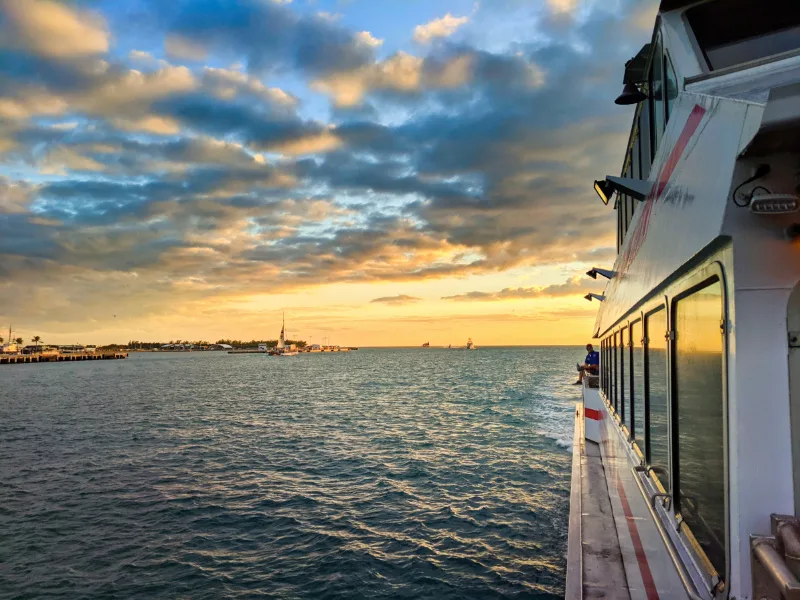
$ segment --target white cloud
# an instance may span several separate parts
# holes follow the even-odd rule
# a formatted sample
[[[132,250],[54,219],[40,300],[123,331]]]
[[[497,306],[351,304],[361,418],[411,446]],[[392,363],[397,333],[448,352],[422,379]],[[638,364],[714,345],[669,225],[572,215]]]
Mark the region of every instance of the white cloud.
[[[417,26],[414,31],[414,40],[420,43],[425,44],[430,42],[435,38],[441,38],[448,37],[455,33],[457,29],[468,22],[469,17],[455,17],[448,12],[445,16],[433,20],[426,24]]]
[[[199,61],[205,59],[208,53],[207,49],[197,42],[178,35],[171,35],[166,38],[165,45],[166,54],[171,58],[181,60]]]
[[[376,48],[380,46],[384,43],[384,39],[379,39],[375,37],[368,31],[363,31],[355,34],[356,41],[363,45],[371,47]]]
[[[103,20],[92,13],[77,11],[61,3],[50,0],[0,0],[0,15],[7,17],[7,26],[0,31],[0,44],[25,47],[40,55],[56,58],[67,58],[82,57],[106,53],[109,46],[109,35]]]
[[[582,0],[547,0],[549,6],[552,12],[559,14],[570,14],[574,13],[580,4]]]
[[[426,62],[422,58],[400,51],[383,61],[374,63],[355,70],[337,73],[313,82],[313,89],[330,95],[338,106],[348,107],[358,105],[370,90],[389,90],[406,93],[417,92],[424,88],[437,89],[458,87],[468,82],[472,75],[472,57],[468,55],[460,55],[444,62]]]

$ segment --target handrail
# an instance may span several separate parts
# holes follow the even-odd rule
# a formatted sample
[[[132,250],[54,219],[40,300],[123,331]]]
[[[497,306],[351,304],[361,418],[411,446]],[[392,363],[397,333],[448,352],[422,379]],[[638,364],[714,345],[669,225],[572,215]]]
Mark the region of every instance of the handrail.
[[[655,497],[651,502],[647,502],[648,508],[664,543],[668,553],[675,567],[682,584],[690,600],[707,600],[698,594],[696,588],[683,563],[677,554],[674,544],[669,536],[665,531],[664,526],[654,509]],[[636,472],[634,467],[633,472],[633,477],[643,496],[647,499],[649,496]]]

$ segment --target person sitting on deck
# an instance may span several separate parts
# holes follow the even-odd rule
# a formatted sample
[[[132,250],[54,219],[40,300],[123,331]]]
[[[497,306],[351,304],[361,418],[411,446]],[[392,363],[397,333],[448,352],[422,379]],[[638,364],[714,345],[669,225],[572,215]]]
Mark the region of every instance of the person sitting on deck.
[[[585,372],[591,375],[597,375],[599,372],[599,353],[594,350],[592,344],[586,344],[587,355],[584,364],[578,364],[577,369],[579,373],[579,378],[575,383],[575,385],[580,385],[582,383]]]

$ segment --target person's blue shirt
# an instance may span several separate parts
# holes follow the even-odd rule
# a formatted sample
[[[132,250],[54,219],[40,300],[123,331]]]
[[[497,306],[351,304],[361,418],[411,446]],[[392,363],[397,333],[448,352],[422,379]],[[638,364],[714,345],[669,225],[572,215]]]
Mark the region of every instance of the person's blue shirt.
[[[596,351],[592,351],[587,354],[585,361],[585,365],[599,366],[599,353]]]

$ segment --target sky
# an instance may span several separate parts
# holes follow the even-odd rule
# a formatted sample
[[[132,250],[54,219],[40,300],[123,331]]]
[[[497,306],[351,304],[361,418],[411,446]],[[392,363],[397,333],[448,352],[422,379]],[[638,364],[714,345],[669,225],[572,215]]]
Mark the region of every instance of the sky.
[[[584,276],[591,266],[610,268],[615,258],[615,213],[593,194],[592,180],[620,172],[633,109],[612,104],[620,89],[624,65],[651,36],[656,0],[263,0],[0,0],[0,336],[11,324],[17,338],[39,335],[46,344],[276,338],[285,312],[289,337],[345,345],[463,345],[470,336],[478,345],[586,343],[598,305],[582,299],[588,291],[602,292],[602,283]]]

